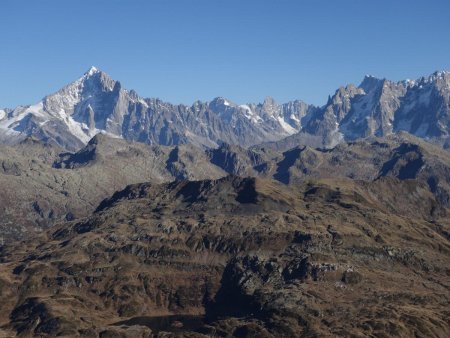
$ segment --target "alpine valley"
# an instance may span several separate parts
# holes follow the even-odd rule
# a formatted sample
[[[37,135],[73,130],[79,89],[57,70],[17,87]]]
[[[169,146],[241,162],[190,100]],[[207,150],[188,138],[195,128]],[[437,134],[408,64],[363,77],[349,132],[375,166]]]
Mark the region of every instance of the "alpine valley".
[[[0,337],[397,337],[450,337],[450,72],[440,71],[419,79],[397,82],[366,76],[359,86],[349,85],[339,88],[321,108],[298,100],[278,105],[270,96],[261,103],[236,104],[221,97],[187,106],[141,97],[93,66],[79,79],[33,105],[0,110]]]

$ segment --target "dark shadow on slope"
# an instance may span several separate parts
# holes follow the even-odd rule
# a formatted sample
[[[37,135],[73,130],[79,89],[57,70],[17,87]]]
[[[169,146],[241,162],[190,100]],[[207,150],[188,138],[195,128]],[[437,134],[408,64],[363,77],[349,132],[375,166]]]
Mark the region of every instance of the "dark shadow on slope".
[[[283,153],[283,160],[277,163],[277,170],[274,176],[275,179],[285,184],[288,184],[290,179],[290,175],[289,170],[295,163],[295,161],[299,158],[300,154],[305,148],[305,147],[301,148],[295,148],[291,150],[289,150]]]
[[[420,151],[418,146],[413,144],[408,144],[404,143],[397,148],[395,150],[394,156],[388,161],[384,164],[379,173],[379,177],[387,176],[390,174],[402,180],[408,179],[412,179],[416,178],[419,171],[424,163],[423,156]]]
[[[245,204],[249,203],[256,204],[257,200],[256,182],[256,178],[244,178],[240,183],[238,187],[238,194],[236,198],[236,202],[237,201],[240,203]]]

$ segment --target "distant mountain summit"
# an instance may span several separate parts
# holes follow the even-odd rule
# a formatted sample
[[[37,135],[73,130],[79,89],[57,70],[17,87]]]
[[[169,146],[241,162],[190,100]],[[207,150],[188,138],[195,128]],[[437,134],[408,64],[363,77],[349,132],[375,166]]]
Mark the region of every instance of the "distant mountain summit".
[[[450,131],[450,73],[446,71],[436,72],[428,77],[413,81],[409,80],[398,82],[366,76],[359,86],[351,85],[339,88],[323,107],[316,107],[298,100],[279,105],[273,98],[268,97],[260,104],[236,104],[221,96],[209,102],[195,102],[192,106],[175,105],[156,99],[143,98],[134,91],[122,88],[120,82],[112,79],[105,73],[92,66],[82,77],[43,99],[34,105],[0,110],[0,142],[9,144],[16,143],[30,136],[73,150],[79,149],[98,133],[104,133],[114,137],[151,144],[171,145],[189,143],[203,147],[216,147],[223,143],[234,144],[246,147],[263,143],[280,141],[287,137],[295,138],[298,142],[308,144],[312,139],[321,146],[328,147],[345,140],[351,140],[372,136],[383,136],[402,130],[423,138],[437,140],[441,143],[448,142]]]
[[[192,106],[174,105],[155,99],[143,99],[135,91],[122,88],[120,82],[113,80],[105,73],[92,66],[82,77],[53,94],[47,96],[35,105],[18,107],[13,110],[0,110],[0,140],[4,143],[15,143],[29,136],[55,143],[69,150],[79,149],[98,133],[105,133],[111,136],[146,143],[168,145],[190,143],[200,146],[213,147],[225,142],[247,146],[270,140],[277,140],[300,131],[299,119],[313,107],[302,103],[292,103],[287,106],[279,106],[271,99],[261,105],[245,105],[239,106],[223,98],[217,98],[210,102],[195,102]]]
[[[372,76],[366,76],[359,86],[350,85],[339,88],[326,104],[303,128],[303,132],[323,136],[325,144],[335,143],[341,139],[352,140],[372,136],[383,136],[400,131],[405,131],[423,138],[448,138],[450,131],[450,73],[446,71],[437,72],[426,78],[422,78],[416,81],[409,80],[398,82],[394,82],[384,79],[378,79]]]

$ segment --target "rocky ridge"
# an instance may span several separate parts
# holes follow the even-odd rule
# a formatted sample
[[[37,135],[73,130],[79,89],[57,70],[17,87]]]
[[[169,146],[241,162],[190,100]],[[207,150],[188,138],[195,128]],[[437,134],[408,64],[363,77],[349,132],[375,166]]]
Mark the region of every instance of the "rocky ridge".
[[[113,80],[104,72],[93,67],[80,78],[34,105],[0,110],[0,142],[9,144],[18,142],[29,136],[57,145],[67,150],[76,151],[83,147],[95,134],[102,133],[118,138],[155,145],[175,145],[188,143],[205,148],[215,148],[223,143],[248,147],[267,142],[279,142],[290,145],[297,144],[330,148],[343,141],[349,141],[372,136],[386,136],[402,130],[445,147],[449,147],[450,117],[450,73],[444,70],[414,81],[409,80],[397,82],[366,76],[358,87],[352,84],[339,88],[323,107],[316,107],[298,100],[279,105],[269,96],[260,104],[236,104],[226,98],[218,97],[209,102],[195,102],[190,106],[173,104],[154,98],[143,98],[134,91],[123,88],[119,81]]]
[[[89,215],[103,199],[130,184],[148,181],[159,183],[180,180],[216,179],[231,174],[241,176],[272,178],[285,184],[299,183],[309,178],[349,178],[357,180],[374,181],[383,177],[394,177],[402,180],[414,179],[426,185],[442,205],[450,206],[450,154],[441,148],[407,134],[400,134],[379,138],[375,138],[340,144],[332,149],[324,149],[300,146],[281,152],[265,147],[255,147],[250,149],[224,144],[220,148],[203,150],[189,145],[165,146],[151,146],[109,137],[105,135],[97,135],[84,148],[74,153],[68,153],[59,148],[30,138],[15,146],[0,146],[0,181],[5,193],[0,198],[0,237],[5,238],[21,238],[26,234],[31,235],[51,225]]]

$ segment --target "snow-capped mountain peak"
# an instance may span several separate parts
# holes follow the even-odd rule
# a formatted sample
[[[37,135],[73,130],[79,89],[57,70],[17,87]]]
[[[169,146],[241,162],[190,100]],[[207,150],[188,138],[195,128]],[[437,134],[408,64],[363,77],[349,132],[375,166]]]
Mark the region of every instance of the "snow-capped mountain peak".
[[[217,97],[213,99],[210,104],[216,106],[236,106],[235,104],[223,97]]]
[[[8,119],[3,119],[0,124],[0,128],[13,139],[21,139],[27,136],[34,135],[40,138],[56,138],[61,139],[60,145],[71,149],[75,149],[83,145],[99,132],[107,132],[106,121],[113,110],[109,103],[111,94],[115,87],[116,81],[112,80],[106,73],[102,72],[95,67],[91,67],[83,76],[54,93],[44,97],[42,101],[30,106],[18,107],[10,114]],[[4,140],[0,134],[0,141]]]
[[[96,67],[95,66],[91,66],[88,71],[86,71],[84,75],[89,76],[91,76],[95,74],[96,73],[102,72]]]
[[[324,147],[343,139],[350,140],[374,135],[379,136],[402,130],[424,137],[450,137],[450,72],[441,71],[415,81],[395,82],[367,75],[358,87],[351,85],[340,87],[323,107],[316,107],[300,101],[293,101],[278,105],[272,97],[266,97],[263,103],[255,104],[251,103],[238,105],[223,97],[218,97],[209,102],[198,101],[190,106],[171,104],[158,99],[143,99],[135,91],[122,88],[120,82],[114,80],[96,67],[92,67],[78,79],[33,105],[0,110],[0,142],[14,143],[30,136],[56,143],[69,150],[79,149],[98,133],[106,133],[112,136],[146,143],[167,145],[185,143],[191,143],[204,147],[213,147],[223,143],[238,144],[244,147],[270,141],[276,141],[299,132],[323,140]]]

